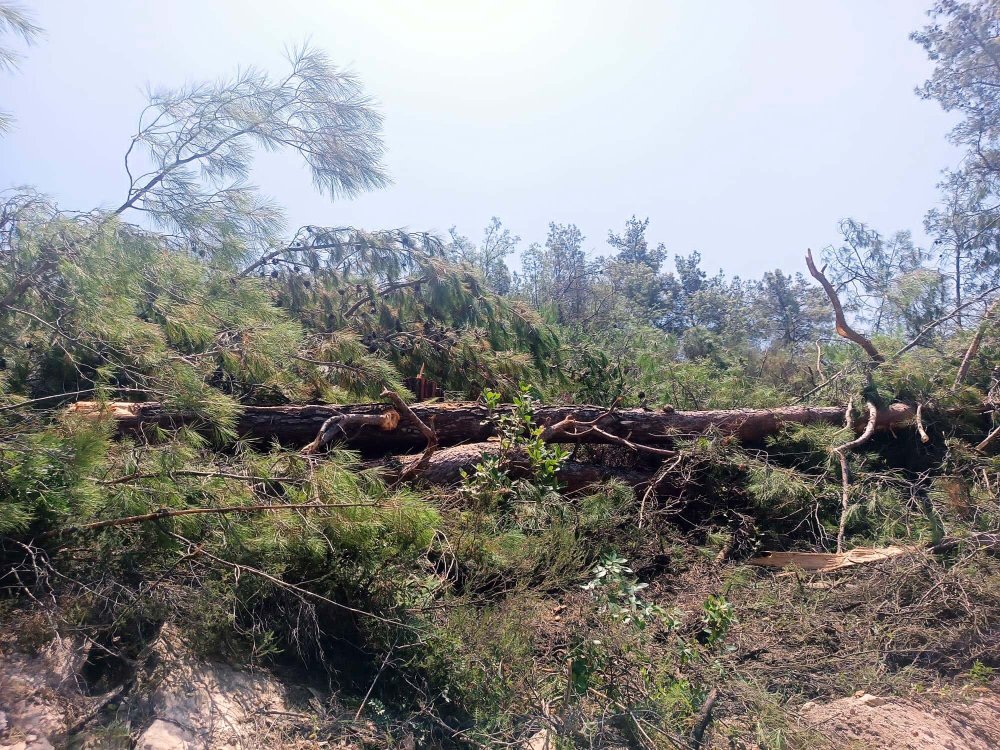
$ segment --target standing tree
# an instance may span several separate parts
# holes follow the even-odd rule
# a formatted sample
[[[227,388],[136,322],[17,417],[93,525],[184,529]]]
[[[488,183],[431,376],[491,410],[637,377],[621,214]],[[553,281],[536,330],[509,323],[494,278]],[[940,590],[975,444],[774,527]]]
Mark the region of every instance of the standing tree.
[[[1000,81],[1000,3],[995,0],[977,0],[970,2],[939,0],[929,12],[932,22],[911,36],[926,50],[935,67],[932,75],[917,92],[924,98],[938,101],[945,110],[959,114],[961,118],[950,134],[950,140],[965,150],[961,169],[949,173],[941,185],[944,195],[942,206],[929,213],[926,226],[945,256],[949,272],[953,277],[955,305],[960,307],[968,295],[995,281],[996,265],[997,254],[1000,247]]]
[[[550,223],[548,236],[544,247],[534,244],[525,251],[522,260],[523,271],[518,280],[519,291],[537,308],[547,312],[555,322],[562,324],[577,322],[584,317],[591,280],[597,271],[587,260],[582,245],[585,238],[576,226]]]
[[[815,341],[829,330],[830,315],[826,299],[821,290],[809,284],[801,273],[793,275],[783,273],[780,269],[766,273],[753,291],[753,308],[755,320],[759,321],[759,334],[766,344],[793,349]]]
[[[515,252],[520,241],[520,237],[512,234],[508,228],[504,227],[500,219],[494,216],[484,231],[482,241],[478,246],[466,237],[458,234],[456,226],[449,230],[450,242],[446,250],[447,257],[456,262],[469,264],[479,272],[490,288],[499,294],[505,295],[510,293],[512,284],[510,272],[505,261]]]
[[[925,266],[931,255],[914,244],[909,231],[899,231],[888,237],[865,224],[852,219],[841,221],[840,227],[844,240],[843,244],[825,249],[822,257],[828,265],[828,274],[848,312],[875,333],[904,333],[912,335],[925,325],[944,313],[944,277],[939,273]]]

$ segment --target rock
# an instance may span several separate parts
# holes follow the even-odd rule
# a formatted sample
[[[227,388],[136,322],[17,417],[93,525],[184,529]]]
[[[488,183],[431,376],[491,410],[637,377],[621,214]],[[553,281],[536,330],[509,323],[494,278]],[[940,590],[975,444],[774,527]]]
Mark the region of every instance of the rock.
[[[527,741],[523,747],[526,750],[553,750],[554,744],[550,737],[550,733],[548,729],[542,729],[530,738]]]
[[[284,688],[270,675],[237,669],[227,664],[205,661],[194,658],[173,631],[165,628],[153,649],[159,666],[148,676],[140,712],[149,718],[149,723],[139,735],[136,746],[137,750],[193,750],[207,747],[222,748],[231,745],[238,747],[249,737],[264,738],[273,723],[267,712],[289,712]]]
[[[197,738],[193,732],[161,719],[155,719],[139,737],[135,747],[136,750],[192,750],[196,745]]]
[[[801,714],[807,726],[835,743],[839,741],[846,747],[867,747],[896,750],[992,750],[1000,746],[1000,694],[990,692],[963,699],[949,696],[947,700],[938,700],[933,706],[913,699],[876,696],[860,691],[853,696],[823,704],[812,702],[802,706]]]
[[[22,746],[28,750],[52,750],[54,738],[65,732],[71,722],[71,717],[82,711],[89,701],[80,691],[76,676],[90,649],[84,642],[67,639],[55,639],[36,654],[29,655],[7,650],[0,653],[0,708],[4,716],[0,724],[0,750]]]
[[[269,673],[238,669],[230,665],[198,659],[191,654],[175,631],[165,627],[142,660],[138,672],[129,680],[124,696],[119,685],[114,692],[96,696],[86,695],[86,684],[79,674],[89,652],[84,642],[55,641],[35,656],[11,651],[0,653],[0,750],[52,750],[56,747],[92,750],[126,747],[104,725],[111,716],[126,727],[122,739],[126,743],[129,728],[136,739],[134,746],[137,750],[246,750],[291,747],[284,741],[295,732],[299,715],[290,704],[285,686]],[[83,718],[90,717],[85,729],[67,737]]]

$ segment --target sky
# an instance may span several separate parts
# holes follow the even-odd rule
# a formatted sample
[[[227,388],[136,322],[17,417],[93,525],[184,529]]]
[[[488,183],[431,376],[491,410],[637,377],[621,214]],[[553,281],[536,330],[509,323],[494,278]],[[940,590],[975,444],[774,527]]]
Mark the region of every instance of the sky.
[[[386,164],[394,184],[380,191],[334,202],[315,192],[298,156],[281,152],[258,159],[253,181],[287,209],[290,225],[328,225],[460,232],[477,240],[493,215],[527,243],[544,240],[549,222],[575,223],[585,235],[588,252],[606,254],[608,229],[620,230],[631,215],[650,218],[648,238],[675,253],[701,252],[706,268],[754,278],[769,269],[804,270],[803,251],[837,242],[839,219],[852,216],[886,232],[909,228],[920,238],[923,214],[935,204],[941,169],[956,165],[957,152],[944,138],[954,120],[913,91],[931,72],[923,50],[907,36],[924,23],[929,0],[842,0],[822,3],[787,0],[688,0],[634,1],[324,0],[37,0],[27,6],[46,33],[15,73],[0,72],[0,107],[18,118],[14,131],[0,138],[0,188],[31,184],[73,210],[118,206],[128,188],[121,162],[149,88],[226,77],[242,64],[282,72],[284,48],[307,40],[359,76],[385,116]]]

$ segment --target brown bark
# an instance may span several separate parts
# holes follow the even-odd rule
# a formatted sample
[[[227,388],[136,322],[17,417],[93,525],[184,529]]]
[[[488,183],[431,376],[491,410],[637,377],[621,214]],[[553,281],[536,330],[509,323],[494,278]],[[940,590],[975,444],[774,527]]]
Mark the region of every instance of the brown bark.
[[[809,272],[823,287],[834,309],[836,330],[839,335],[857,344],[870,356],[873,361],[881,363],[885,360],[869,339],[855,330],[848,324],[838,295],[833,286],[826,277],[823,270],[816,268],[810,248],[807,252],[806,259]]]
[[[497,440],[449,447],[438,451],[430,457],[420,474],[420,479],[432,484],[445,486],[459,484],[462,470],[469,471],[487,455],[495,455],[501,450]],[[649,481],[654,471],[609,467],[599,464],[567,461],[560,467],[557,476],[565,491],[581,490],[609,479],[617,479],[635,488]],[[514,458],[510,473],[515,477],[528,474],[528,461],[522,453]],[[397,469],[393,475],[403,475],[422,460],[422,455],[403,456],[400,461],[401,469]]]
[[[963,383],[967,375],[972,363],[978,354],[985,332],[994,314],[1000,306],[1000,298],[991,304],[979,326],[964,356],[953,385],[952,390],[957,390]]]
[[[842,424],[844,410],[842,406],[826,407],[791,406],[774,408],[695,411],[649,411],[641,409],[621,409],[609,414],[602,406],[539,406],[535,412],[535,423],[548,427],[568,418],[582,423],[600,419],[601,431],[588,431],[579,436],[553,435],[552,442],[612,443],[603,433],[644,445],[669,445],[677,438],[697,436],[711,430],[748,442],[759,442],[787,425]],[[265,407],[245,406],[236,427],[241,436],[263,440],[276,440],[287,446],[305,446],[315,439],[322,425],[332,416],[378,417],[393,409],[389,404],[359,404],[334,406],[306,405]],[[482,404],[466,402],[412,404],[412,412],[426,424],[433,424],[439,447],[486,441],[495,435],[488,410]],[[140,433],[152,425],[169,428],[198,422],[194,414],[173,410],[155,402],[137,403],[117,402],[101,405],[96,402],[77,402],[70,411],[84,415],[107,415],[116,420],[119,434]],[[379,420],[351,419],[358,426],[337,437],[352,448],[381,454],[406,452],[425,448],[427,438],[411,420],[400,420],[393,429],[383,430],[365,423]],[[886,430],[913,423],[916,408],[898,402],[878,411],[875,430]],[[511,409],[503,405],[498,411]]]

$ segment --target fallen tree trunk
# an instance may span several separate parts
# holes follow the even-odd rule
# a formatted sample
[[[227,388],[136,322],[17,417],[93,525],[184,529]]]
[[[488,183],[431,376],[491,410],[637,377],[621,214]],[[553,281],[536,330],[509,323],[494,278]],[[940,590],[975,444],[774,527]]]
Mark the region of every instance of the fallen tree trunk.
[[[433,485],[445,486],[459,484],[463,470],[468,472],[487,455],[497,455],[501,449],[497,441],[453,446],[434,453],[419,474],[419,479]],[[609,479],[617,479],[635,488],[649,482],[655,472],[651,470],[631,469],[605,466],[601,464],[567,461],[560,466],[557,476],[564,490],[570,492],[584,489]],[[393,479],[403,475],[422,460],[422,455],[402,456],[394,468],[387,466],[387,472]],[[513,477],[528,476],[531,470],[525,453],[519,452],[513,459],[510,473]]]
[[[691,437],[713,430],[746,442],[758,442],[789,425],[843,424],[844,408],[796,406],[774,408],[694,411],[656,411],[637,409],[608,410],[598,406],[550,405],[535,409],[535,424],[548,427],[568,418],[580,422],[598,421],[602,432],[594,431],[579,437],[563,434],[552,435],[552,442],[611,443],[601,432],[643,445],[670,445],[676,438]],[[277,441],[285,445],[301,447],[312,443],[326,420],[335,415],[346,415],[357,427],[346,430],[342,441],[352,448],[384,454],[405,452],[425,448],[426,438],[411,420],[384,420],[385,425],[396,423],[391,429],[380,429],[378,417],[393,409],[389,404],[337,405],[245,406],[235,428],[242,437]],[[488,410],[482,404],[468,402],[414,403],[411,411],[425,423],[432,423],[440,447],[488,441],[496,433]],[[136,403],[118,402],[79,402],[71,408],[74,413],[97,417],[105,414],[115,420],[118,434],[141,433],[150,427],[174,428],[199,422],[196,414],[174,410],[155,402]],[[875,430],[885,430],[913,424],[916,407],[897,402],[879,411]],[[510,406],[500,406],[497,412],[509,410]]]

